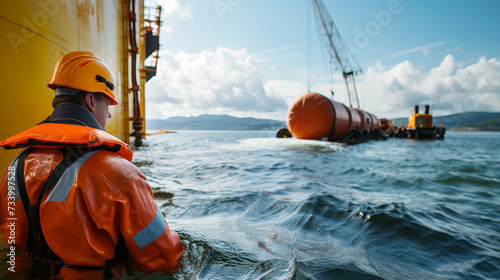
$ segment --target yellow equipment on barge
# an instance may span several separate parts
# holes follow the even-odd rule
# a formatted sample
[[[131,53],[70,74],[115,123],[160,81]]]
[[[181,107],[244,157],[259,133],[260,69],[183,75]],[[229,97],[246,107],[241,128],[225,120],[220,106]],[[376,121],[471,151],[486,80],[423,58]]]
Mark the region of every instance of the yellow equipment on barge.
[[[132,140],[139,146],[144,136],[145,94],[145,82],[155,75],[158,56],[161,7],[149,8],[144,7],[144,0],[94,0],[84,1],[72,0],[68,1],[50,0],[26,0],[24,1],[0,1],[0,61],[2,62],[0,80],[1,89],[0,100],[2,107],[0,111],[0,139],[4,139],[33,126],[47,118],[52,111],[51,101],[55,93],[46,86],[54,65],[66,53],[79,50],[91,51],[99,56],[111,70],[115,78],[116,94],[119,105],[108,108],[113,116],[108,123],[107,132],[128,143]],[[4,170],[7,164],[19,151],[8,151],[1,149],[0,154],[0,169]]]
[[[417,105],[413,107],[413,114],[411,114],[408,120],[408,125],[400,130],[396,136],[400,138],[416,139],[417,140],[426,139],[430,139],[432,140],[437,139],[441,140],[444,139],[445,128],[441,126],[437,127],[433,125],[433,118],[430,112],[430,105],[425,105],[424,114],[419,114],[419,106]]]

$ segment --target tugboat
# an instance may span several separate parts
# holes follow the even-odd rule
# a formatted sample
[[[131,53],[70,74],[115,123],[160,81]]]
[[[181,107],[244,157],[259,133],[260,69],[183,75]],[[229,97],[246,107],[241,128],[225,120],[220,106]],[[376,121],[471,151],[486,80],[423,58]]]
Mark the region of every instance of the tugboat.
[[[442,124],[438,127],[433,125],[433,119],[430,113],[430,105],[425,105],[424,114],[419,114],[419,106],[417,105],[413,107],[413,114],[411,114],[408,120],[408,125],[405,127],[400,129],[395,137],[412,139],[419,140],[426,139],[435,140],[433,139],[444,140],[445,129]]]

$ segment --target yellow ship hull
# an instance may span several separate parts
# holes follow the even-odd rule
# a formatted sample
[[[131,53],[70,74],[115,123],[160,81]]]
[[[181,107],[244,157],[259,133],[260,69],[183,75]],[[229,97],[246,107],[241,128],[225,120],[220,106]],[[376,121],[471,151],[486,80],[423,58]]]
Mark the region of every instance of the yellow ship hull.
[[[132,98],[130,92],[130,68],[129,17],[130,5],[134,5],[138,24],[142,23],[144,11],[143,0],[134,1],[122,0],[63,1],[51,0],[38,1],[34,0],[24,1],[0,1],[0,54],[1,68],[0,83],[1,87],[0,100],[0,139],[4,139],[31,127],[48,117],[52,111],[51,103],[54,92],[46,86],[54,65],[65,54],[72,51],[83,50],[94,52],[103,59],[115,76],[116,93],[120,105],[109,107],[113,116],[108,123],[106,131],[128,143],[131,129],[131,117]],[[19,151],[0,150],[0,170],[4,170],[7,164]],[[144,55],[140,53],[136,71],[140,86],[144,90]],[[144,39],[140,35],[141,28],[136,27],[136,39],[143,44]],[[142,107],[142,116],[144,116],[144,107]],[[140,92],[144,99],[144,91]],[[142,45],[139,50],[143,50]]]

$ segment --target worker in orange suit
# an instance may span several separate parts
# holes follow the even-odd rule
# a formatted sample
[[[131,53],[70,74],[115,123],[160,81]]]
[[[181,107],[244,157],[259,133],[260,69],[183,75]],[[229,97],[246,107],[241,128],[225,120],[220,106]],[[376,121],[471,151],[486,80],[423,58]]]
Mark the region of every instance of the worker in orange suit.
[[[101,59],[91,52],[78,51],[66,54],[56,64],[48,85],[56,93],[52,105],[54,109],[50,117],[36,126],[0,142],[0,146],[9,149],[26,148],[9,165],[0,182],[0,230],[10,249],[30,254],[36,260],[51,261],[71,267],[83,267],[102,268],[129,260],[134,269],[150,271],[156,270],[171,271],[178,268],[184,249],[176,232],[170,229],[155,201],[150,187],[141,171],[131,163],[133,151],[127,144],[105,132],[107,120],[111,117],[107,106],[118,104],[114,92],[115,87],[112,73]]]

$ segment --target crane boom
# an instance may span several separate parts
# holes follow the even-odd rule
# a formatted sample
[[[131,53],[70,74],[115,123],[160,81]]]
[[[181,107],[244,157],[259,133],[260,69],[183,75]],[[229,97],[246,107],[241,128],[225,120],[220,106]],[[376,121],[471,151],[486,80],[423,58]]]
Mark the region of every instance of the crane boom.
[[[318,27],[321,32],[323,41],[326,46],[327,50],[331,59],[342,72],[346,84],[350,106],[354,108],[359,108],[359,100],[357,94],[355,83],[355,77],[362,72],[361,67],[353,68],[350,59],[350,54],[334,23],[324,4],[321,0],[312,0],[317,21]]]

